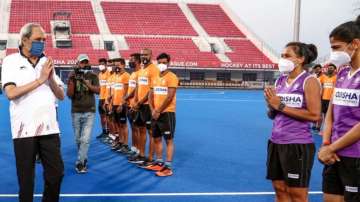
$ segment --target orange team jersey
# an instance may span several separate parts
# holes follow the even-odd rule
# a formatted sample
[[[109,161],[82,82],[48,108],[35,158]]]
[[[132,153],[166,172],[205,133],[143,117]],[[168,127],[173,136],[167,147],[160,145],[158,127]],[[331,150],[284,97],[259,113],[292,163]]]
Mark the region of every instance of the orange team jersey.
[[[333,92],[336,82],[336,75],[331,76],[333,77],[326,76],[328,75],[323,74],[319,79],[322,86],[322,99],[325,100],[330,100],[332,96]]]
[[[113,84],[114,76],[115,78],[115,73],[111,74],[109,73],[107,80],[106,86],[105,99],[107,99],[111,97],[111,88]]]
[[[128,95],[129,95],[135,90],[137,83],[137,79],[139,70],[135,72],[134,72],[130,75],[129,82],[128,91]],[[129,106],[132,107],[135,105],[135,96],[129,99]]]
[[[138,77],[138,89],[137,91],[138,101],[142,100],[148,93],[151,87],[152,87],[152,83],[156,78],[160,76],[160,72],[158,68],[155,64],[150,64],[147,68],[139,70]],[[142,104],[148,104],[148,101],[146,101],[146,102]]]
[[[168,94],[168,88],[177,88],[178,86],[178,82],[179,82],[177,77],[174,73],[170,72],[168,72],[163,76],[156,79],[153,84],[154,100],[154,104],[155,110],[159,110],[166,98]],[[175,112],[176,110],[176,95],[175,95],[171,102],[161,113],[166,112]]]
[[[111,92],[112,92],[112,104],[117,106],[120,105],[124,104],[123,99],[127,92],[125,90],[125,85],[128,85],[129,81],[129,77],[130,77],[129,73],[125,72],[121,74],[116,74],[114,78],[114,84],[113,84]]]
[[[98,76],[99,80],[100,88],[99,98],[100,100],[104,100],[106,97],[105,98],[106,93],[107,79],[109,75],[109,74],[106,70],[104,73],[100,72]]]

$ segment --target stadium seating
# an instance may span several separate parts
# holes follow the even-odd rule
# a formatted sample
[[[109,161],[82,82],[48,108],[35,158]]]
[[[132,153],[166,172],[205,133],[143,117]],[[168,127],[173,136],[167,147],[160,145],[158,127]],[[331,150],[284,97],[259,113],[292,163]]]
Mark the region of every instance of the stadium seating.
[[[123,57],[128,57],[131,53],[140,51],[143,48],[149,48],[153,50],[154,60],[156,56],[162,52],[166,52],[170,54],[174,63],[182,61],[187,61],[191,67],[195,63],[200,67],[219,67],[220,62],[214,54],[210,52],[200,52],[197,46],[193,42],[190,38],[161,38],[149,37],[145,38],[135,37],[126,37],[126,40],[131,50],[121,51],[120,52]]]
[[[202,26],[210,36],[225,37],[245,37],[243,33],[238,29],[219,5],[194,4],[188,4],[189,7],[196,18]]]
[[[154,59],[160,52],[168,52],[172,57],[173,66],[210,68],[231,67],[242,68],[241,64],[273,64],[263,50],[259,50],[235,25],[219,4],[197,4],[191,3],[187,5],[205,31],[212,37],[220,37],[231,48],[230,53],[225,47],[227,59],[224,55],[219,55],[223,62],[212,52],[202,52],[196,44],[192,41],[192,37],[199,36],[192,26],[188,19],[177,3],[159,2],[154,3],[146,2],[101,0],[100,2],[93,2],[95,9],[99,10],[97,6],[101,6],[107,24],[111,34],[123,35],[129,47],[128,51],[123,40],[114,41],[122,57],[128,58],[131,53],[138,52],[144,48],[152,48]],[[94,64],[100,57],[108,57],[109,53],[105,50],[99,50],[92,46],[89,36],[93,35],[101,40],[107,38],[100,34],[91,0],[11,0],[10,8],[9,33],[19,33],[21,27],[28,22],[38,22],[43,26],[49,37],[46,44],[46,54],[63,64],[69,64],[76,58],[79,53],[87,53]],[[51,39],[51,21],[55,12],[67,12],[71,14],[69,18],[71,25],[71,35],[73,44],[72,48],[54,48]],[[6,55],[18,51],[12,46],[6,50]],[[59,15],[60,19],[67,17]],[[200,44],[203,50],[205,44]]]
[[[118,2],[101,2],[108,25],[112,33],[117,34],[126,34],[149,35],[182,35],[195,36],[197,35],[177,4],[173,3],[140,3]]]
[[[53,18],[53,12],[70,12],[71,14],[70,18],[72,33],[99,33],[95,18],[90,1],[53,1],[19,0],[12,0],[11,4],[11,8],[9,28],[9,33],[18,33],[24,24],[30,22],[36,22],[41,24],[47,33],[51,33],[51,27],[50,22]]]
[[[225,54],[230,58],[231,61],[235,63],[252,64],[272,64],[272,63],[269,58],[268,58],[263,54],[261,50],[260,50],[252,43],[248,40],[247,39],[243,40],[229,39],[224,39],[225,43],[231,48],[233,52]]]

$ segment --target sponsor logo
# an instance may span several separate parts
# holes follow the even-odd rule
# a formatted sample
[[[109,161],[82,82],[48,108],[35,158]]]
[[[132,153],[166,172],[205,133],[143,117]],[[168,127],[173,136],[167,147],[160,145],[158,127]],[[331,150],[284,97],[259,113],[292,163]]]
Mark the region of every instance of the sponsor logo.
[[[125,86],[121,83],[115,83],[113,86],[114,89],[117,90],[123,89],[123,86]]]
[[[347,192],[358,193],[358,187],[345,186],[345,189]]]
[[[347,89],[335,88],[333,98],[333,104],[343,106],[357,107],[359,106],[360,94],[360,90],[354,89]]]
[[[333,88],[333,83],[331,82],[326,82],[323,84],[323,88]]]
[[[167,95],[168,93],[168,88],[166,87],[154,87],[154,94],[157,95]]]
[[[100,85],[101,86],[106,86],[107,82],[106,80],[101,80],[99,81]]]
[[[148,83],[148,78],[146,77],[139,77],[138,81],[139,85],[148,85],[149,81]]]
[[[134,80],[129,80],[129,87],[134,88],[136,87],[136,81]]]
[[[297,108],[301,108],[303,103],[303,95],[295,94],[278,94],[279,98],[280,97],[282,104],[283,102],[286,106],[291,107]]]
[[[288,178],[293,179],[299,179],[300,175],[298,174],[296,174],[288,173]]]

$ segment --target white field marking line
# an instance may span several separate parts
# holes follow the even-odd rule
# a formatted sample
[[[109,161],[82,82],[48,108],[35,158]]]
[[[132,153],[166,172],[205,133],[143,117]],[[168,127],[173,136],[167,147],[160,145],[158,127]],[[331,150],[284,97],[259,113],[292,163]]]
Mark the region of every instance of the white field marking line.
[[[223,102],[265,102],[265,100],[248,99],[219,99],[203,98],[177,98],[177,100],[186,101],[206,101]]]
[[[205,193],[207,192],[203,193],[111,193],[105,194],[107,193],[89,194],[60,194],[60,197],[131,197],[162,196],[250,196],[271,195],[275,195],[275,192],[211,192]],[[16,194],[0,194],[0,198],[11,198],[18,197],[18,195]],[[310,191],[309,194],[312,195],[319,195],[324,193],[320,191],[319,191]],[[34,197],[42,197],[42,194],[34,194]]]
[[[178,92],[178,95],[183,96],[192,96],[205,95],[203,96],[210,95],[224,95],[225,93],[225,91],[220,91],[218,92],[201,93],[186,93]]]

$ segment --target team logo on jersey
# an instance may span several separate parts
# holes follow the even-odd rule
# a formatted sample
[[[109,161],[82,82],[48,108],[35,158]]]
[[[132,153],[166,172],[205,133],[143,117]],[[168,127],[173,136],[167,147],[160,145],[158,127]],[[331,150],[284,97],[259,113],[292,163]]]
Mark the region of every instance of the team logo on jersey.
[[[298,89],[299,85],[299,83],[294,84],[294,88],[293,86],[294,89]]]
[[[154,88],[154,94],[157,95],[167,95],[168,93],[168,88],[167,87],[163,87],[157,86],[155,87]]]
[[[297,94],[278,94],[279,98],[280,97],[282,104],[283,102],[286,106],[291,107],[297,108],[301,108],[303,104],[303,95]]]
[[[360,83],[360,76],[356,78],[354,82],[357,84],[358,83]]]
[[[359,106],[360,98],[360,90],[354,89],[349,89],[335,88],[333,96],[333,104],[342,106],[357,107]]]

